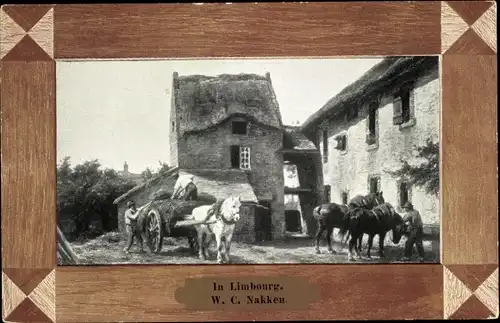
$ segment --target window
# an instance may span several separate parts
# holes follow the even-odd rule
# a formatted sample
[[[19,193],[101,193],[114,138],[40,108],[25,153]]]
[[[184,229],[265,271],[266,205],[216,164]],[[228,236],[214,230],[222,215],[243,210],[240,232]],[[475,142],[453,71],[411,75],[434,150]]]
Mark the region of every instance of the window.
[[[175,132],[175,121],[172,121],[172,132]]]
[[[242,135],[246,135],[247,133],[247,129],[248,123],[245,121],[236,121],[232,122],[232,133],[235,134]]]
[[[347,191],[343,191],[341,194],[342,204],[347,205],[348,203],[348,193]]]
[[[336,149],[343,151],[347,149],[347,136],[346,134],[342,134],[335,137],[337,144]]]
[[[378,107],[376,102],[370,104],[369,108],[368,121],[368,133],[366,142],[370,145],[374,144],[376,141],[376,136],[377,116],[377,109]]]
[[[369,193],[375,193],[380,192],[380,177],[378,176],[370,176],[368,186],[369,184]]]
[[[250,165],[250,147],[232,146],[230,147],[231,155],[231,167],[233,168],[237,168],[247,170],[251,168]]]
[[[408,183],[404,182],[400,182],[402,183],[399,183],[399,206],[401,207],[407,202],[409,202],[409,187]]]
[[[327,130],[323,130],[322,132],[323,146],[323,162],[326,163],[328,162],[328,132]]]
[[[325,185],[324,188],[324,199],[325,203],[330,203],[331,199],[331,186],[329,185]]]
[[[411,118],[410,95],[410,90],[406,90],[399,93],[395,98],[393,104],[393,125],[400,125],[404,123],[409,122]]]

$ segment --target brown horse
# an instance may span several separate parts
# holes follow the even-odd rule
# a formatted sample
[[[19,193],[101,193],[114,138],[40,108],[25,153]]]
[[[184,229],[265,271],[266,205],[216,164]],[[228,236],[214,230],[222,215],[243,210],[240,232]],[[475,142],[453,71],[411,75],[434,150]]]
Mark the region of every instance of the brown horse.
[[[352,198],[348,204],[349,210],[353,210],[359,208],[370,210],[379,205],[380,205],[386,202],[383,196],[383,192],[374,192],[376,193],[371,193],[365,196],[361,195],[358,195]],[[358,248],[361,252],[362,246],[363,234],[361,234],[359,238],[358,244]]]
[[[345,205],[333,203],[328,203],[317,206],[313,211],[313,216],[317,219],[318,227],[316,234],[316,253],[320,253],[319,244],[321,237],[326,230],[326,238],[328,246],[328,251],[335,253],[332,247],[331,242],[333,230],[335,228],[343,228],[346,224],[347,217],[349,216],[349,211],[359,207],[368,208],[372,208],[377,205],[384,203],[383,192],[371,193],[365,196],[358,195],[353,198],[347,206]],[[359,243],[361,246],[362,235],[359,239]]]
[[[396,212],[390,203],[385,203],[374,207],[371,211],[363,208],[357,208],[349,212],[349,216],[347,220],[348,224],[343,230],[349,230],[352,239],[349,242],[349,251],[348,256],[349,260],[354,260],[352,253],[353,248],[354,248],[358,257],[360,257],[360,251],[356,243],[365,232],[369,235],[368,243],[367,258],[371,258],[370,252],[372,247],[374,235],[379,235],[379,254],[381,258],[384,258],[383,250],[385,237],[388,231],[392,230],[392,241],[394,244],[398,244],[402,235],[403,223],[402,217]]]
[[[348,207],[345,205],[333,203],[328,203],[316,207],[313,211],[313,215],[316,219],[318,224],[318,228],[316,234],[316,253],[320,254],[319,243],[322,235],[326,230],[326,238],[328,246],[328,251],[332,253],[336,253],[335,252],[332,247],[332,243],[331,242],[333,230],[335,228],[340,228],[344,226],[346,220],[345,218],[348,212]]]

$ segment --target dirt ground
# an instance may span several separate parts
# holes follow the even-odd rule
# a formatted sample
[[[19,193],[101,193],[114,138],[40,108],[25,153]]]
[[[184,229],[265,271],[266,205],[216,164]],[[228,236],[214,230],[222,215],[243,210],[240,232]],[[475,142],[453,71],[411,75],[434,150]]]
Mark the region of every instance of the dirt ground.
[[[204,262],[191,252],[186,239],[165,238],[162,252],[155,254],[141,253],[136,243],[131,249],[131,254],[126,254],[123,250],[126,243],[126,238],[122,233],[112,232],[84,243],[72,243],[72,248],[78,256],[83,264],[212,264],[216,263],[215,241],[211,246],[210,251],[211,257]],[[342,248],[337,236],[332,247],[338,252],[334,254],[328,253],[325,241],[321,247],[321,254],[315,254],[314,240],[310,238],[290,238],[283,241],[272,241],[263,243],[249,244],[233,242],[231,249],[231,263],[240,264],[288,264],[307,263],[311,264],[330,263],[353,263],[347,260],[347,247]],[[375,240],[374,247],[372,251],[372,260],[365,257],[366,248],[362,251],[362,259],[357,259],[354,263],[397,263],[403,252],[403,244],[392,246],[388,243],[384,248],[386,259],[378,258],[377,249],[378,244]],[[430,243],[424,243],[426,255],[424,262],[428,263],[439,262],[439,255],[431,251]]]

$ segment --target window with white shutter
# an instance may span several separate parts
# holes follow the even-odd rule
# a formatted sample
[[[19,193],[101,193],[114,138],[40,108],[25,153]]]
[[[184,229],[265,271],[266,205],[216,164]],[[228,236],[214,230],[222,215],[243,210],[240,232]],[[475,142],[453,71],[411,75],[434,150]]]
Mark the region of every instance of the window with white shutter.
[[[250,158],[251,152],[250,147],[240,147],[240,169],[247,170],[251,169],[250,162]]]

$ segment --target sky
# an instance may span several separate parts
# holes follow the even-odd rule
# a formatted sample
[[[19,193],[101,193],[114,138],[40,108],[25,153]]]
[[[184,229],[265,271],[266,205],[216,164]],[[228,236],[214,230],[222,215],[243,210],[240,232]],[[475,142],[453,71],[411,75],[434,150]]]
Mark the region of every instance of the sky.
[[[57,61],[56,68],[57,145],[58,162],[66,156],[70,157],[73,165],[92,159],[98,159],[104,167],[122,170],[125,160],[128,164],[130,172],[139,173],[149,167],[156,170],[160,161],[169,163],[169,149],[168,130],[171,101],[172,74],[175,70],[179,75],[202,74],[207,75],[251,73],[264,75],[269,72],[280,108],[284,124],[302,123],[311,115],[345,87],[353,82],[374,65],[382,60],[381,58],[362,58],[308,59],[265,59],[223,60],[217,59],[205,60],[89,61]]]

